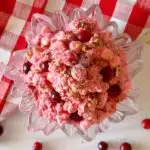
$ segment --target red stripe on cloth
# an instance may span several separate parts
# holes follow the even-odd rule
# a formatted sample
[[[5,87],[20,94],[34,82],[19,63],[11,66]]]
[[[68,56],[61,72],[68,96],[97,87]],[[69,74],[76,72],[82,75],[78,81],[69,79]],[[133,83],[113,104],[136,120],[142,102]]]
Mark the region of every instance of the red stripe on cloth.
[[[74,5],[76,5],[80,7],[82,3],[83,0],[66,0],[66,3],[70,3]]]
[[[145,26],[148,19],[150,15],[150,10],[142,8],[143,7],[140,7],[138,3],[136,3],[133,8],[127,24],[125,28],[124,32],[128,34],[132,37],[133,40],[137,38],[140,34]]]
[[[1,35],[2,34],[7,23],[9,19],[10,15],[10,14],[4,12],[0,12],[0,37]]]
[[[27,47],[27,43],[25,37],[21,36],[19,36],[19,37],[16,44],[15,45],[14,50],[18,50],[23,49]]]
[[[101,0],[99,5],[101,9],[103,14],[109,16],[110,18],[113,14],[117,1],[118,0]]]
[[[17,0],[1,0],[0,5],[0,36],[1,36],[9,19],[9,18],[11,15],[13,11],[16,1]]]
[[[142,27],[142,29],[145,25],[147,21],[150,14],[150,10],[140,7],[141,6],[137,3],[136,3],[133,8],[128,21],[130,24],[137,25],[135,26]]]
[[[146,23],[145,28],[150,28],[150,14],[149,17]]]
[[[138,5],[143,8],[148,10],[149,9],[150,11],[150,0],[137,0]]]
[[[2,99],[0,99],[0,113],[1,113],[6,102],[7,97],[10,91],[13,84],[13,82],[14,81],[10,80],[4,76],[3,75],[2,80],[3,82],[7,82],[9,84],[7,89]]]
[[[132,39],[133,40],[134,40],[139,36],[143,29],[144,28],[138,27],[129,23],[126,25],[125,31],[124,32],[130,35]]]
[[[0,11],[10,14],[11,14],[15,5],[16,1],[17,0],[1,0],[0,5]]]
[[[1,99],[0,100],[0,115],[2,111],[6,102],[5,100]]]
[[[47,3],[47,0],[34,0],[33,5],[30,12],[25,25],[22,31],[21,36],[20,35],[17,41],[13,50],[13,51],[26,48],[27,47],[27,43],[25,39],[25,35],[22,33],[26,33],[27,32],[23,30],[26,30],[26,26],[28,26],[28,25],[31,20],[33,14],[36,13],[43,13],[45,7]]]

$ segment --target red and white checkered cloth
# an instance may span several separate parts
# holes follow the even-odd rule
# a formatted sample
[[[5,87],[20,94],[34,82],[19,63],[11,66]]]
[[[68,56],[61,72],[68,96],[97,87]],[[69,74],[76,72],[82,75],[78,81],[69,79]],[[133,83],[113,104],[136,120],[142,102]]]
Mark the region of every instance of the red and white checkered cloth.
[[[150,0],[130,0],[130,3],[125,0],[1,0],[0,5],[0,61],[4,61],[2,60],[8,61],[12,51],[26,48],[27,44],[24,37],[26,33],[30,28],[30,24],[31,18],[34,13],[42,13],[48,15],[57,10],[62,10],[68,14],[68,15],[72,13],[73,8],[78,7],[89,8],[93,4],[97,4],[99,5],[106,20],[116,21],[118,24],[121,31],[127,33],[134,39],[136,39],[142,31],[143,29],[150,28]],[[12,84],[12,81],[4,77],[0,83],[0,112],[2,111],[8,94]]]

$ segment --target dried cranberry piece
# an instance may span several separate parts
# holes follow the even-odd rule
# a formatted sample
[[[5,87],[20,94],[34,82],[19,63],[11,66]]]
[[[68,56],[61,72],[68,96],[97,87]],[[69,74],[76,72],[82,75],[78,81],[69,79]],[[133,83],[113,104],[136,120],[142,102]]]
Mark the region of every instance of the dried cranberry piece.
[[[41,64],[40,66],[43,72],[48,72],[49,65],[49,61],[46,61],[42,63]]]
[[[64,40],[63,42],[66,47],[66,49],[70,49],[69,48],[70,41],[68,40]]]
[[[114,98],[120,95],[121,93],[121,89],[119,85],[117,84],[113,84],[115,85],[111,85],[108,90],[108,96],[112,98]]]
[[[54,101],[59,101],[57,102],[61,101],[61,99],[60,95],[57,91],[53,90],[51,93],[51,99]]]
[[[25,62],[23,65],[23,73],[27,74],[30,70],[32,65],[30,62]]]
[[[73,113],[70,115],[70,118],[71,120],[79,122],[83,120],[83,117],[81,115],[80,117],[77,111]]]
[[[28,87],[30,91],[34,91],[35,90],[35,86],[31,85],[28,85]]]
[[[112,68],[108,66],[104,67],[100,72],[100,73],[103,77],[103,81],[106,82],[110,81],[113,77],[114,76],[114,72]]]

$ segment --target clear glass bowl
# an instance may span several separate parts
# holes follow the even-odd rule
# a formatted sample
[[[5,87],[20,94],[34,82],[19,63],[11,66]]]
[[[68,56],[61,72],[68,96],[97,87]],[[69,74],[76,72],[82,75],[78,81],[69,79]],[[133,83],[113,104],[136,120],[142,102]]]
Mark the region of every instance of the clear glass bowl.
[[[133,115],[138,111],[136,106],[135,101],[138,95],[138,89],[133,89],[129,92],[127,97],[124,101],[120,102],[117,106],[117,111],[111,116],[106,119],[100,124],[94,124],[89,128],[85,130],[82,129],[69,124],[67,124],[61,127],[55,122],[50,123],[45,119],[41,117],[36,113],[36,109],[32,99],[32,97],[28,90],[24,84],[22,79],[18,71],[22,65],[23,61],[22,61],[26,50],[21,50],[13,53],[10,59],[9,64],[6,69],[5,74],[7,77],[14,80],[14,85],[12,91],[9,95],[9,99],[13,99],[13,102],[18,104],[21,112],[27,112],[29,115],[29,122],[28,129],[31,131],[43,131],[45,135],[48,135],[54,131],[60,128],[65,134],[69,136],[77,133],[81,135],[84,139],[88,141],[93,139],[98,133],[106,130],[112,123],[116,123],[121,121],[128,115]],[[97,21],[99,25],[103,30],[112,32],[114,42],[117,46],[121,47],[127,56],[127,61],[128,65],[129,75],[131,79],[141,70],[142,65],[141,56],[141,52],[143,48],[142,44],[136,41],[132,41],[129,35],[123,33],[119,33],[118,26],[115,22],[105,22],[104,18],[98,5],[94,5],[86,11],[80,8],[75,8],[71,16],[69,18],[63,11],[58,11],[54,13],[49,17],[44,15],[38,14],[34,14],[32,18],[32,30],[28,33],[26,37],[29,48],[33,45],[31,38],[39,33],[40,29],[45,25],[48,25],[51,29],[53,31],[64,28],[66,24],[71,21],[78,18],[91,18]]]

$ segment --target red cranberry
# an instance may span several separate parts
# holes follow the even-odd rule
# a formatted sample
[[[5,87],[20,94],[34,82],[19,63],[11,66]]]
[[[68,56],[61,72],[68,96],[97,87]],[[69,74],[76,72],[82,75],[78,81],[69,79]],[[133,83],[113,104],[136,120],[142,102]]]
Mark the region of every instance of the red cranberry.
[[[108,148],[108,144],[106,142],[102,141],[100,143],[99,141],[98,148],[100,150],[107,150]]]
[[[142,125],[144,129],[150,129],[150,119],[145,119],[142,121]]]
[[[33,146],[33,150],[42,150],[42,144],[39,142],[35,142]]]
[[[113,77],[114,76],[114,72],[112,68],[108,66],[104,67],[100,72],[100,73],[103,77],[103,81],[106,82],[110,81]]]
[[[78,115],[78,114],[77,110],[76,112],[71,114],[70,117],[71,120],[79,122],[83,120],[83,117]]]
[[[51,93],[51,99],[55,101],[60,101],[61,99],[60,95],[57,91],[53,90]]]
[[[50,81],[46,80],[45,81],[44,86],[45,84],[48,88],[52,88],[52,85]]]
[[[121,89],[119,85],[118,84],[114,84],[113,86],[112,84],[108,90],[108,96],[112,98],[114,98],[120,95],[121,93]]]
[[[84,42],[88,42],[90,39],[92,35],[90,31],[88,30],[81,30],[78,34],[77,36],[80,41]]]
[[[40,66],[43,72],[48,72],[49,65],[49,61],[44,61],[46,62],[43,62]]]
[[[121,143],[120,150],[132,150],[132,148],[130,144],[128,143],[123,143],[122,145]]]
[[[25,62],[23,66],[23,72],[26,74],[29,72],[32,64],[29,62]]]
[[[36,86],[30,85],[28,85],[28,87],[30,91],[34,91],[35,87]]]
[[[0,125],[0,136],[3,134],[4,130],[2,125]]]
[[[64,40],[63,42],[66,47],[66,49],[69,49],[69,45],[70,41],[68,40]]]

